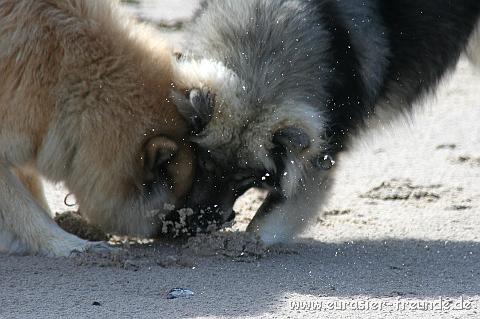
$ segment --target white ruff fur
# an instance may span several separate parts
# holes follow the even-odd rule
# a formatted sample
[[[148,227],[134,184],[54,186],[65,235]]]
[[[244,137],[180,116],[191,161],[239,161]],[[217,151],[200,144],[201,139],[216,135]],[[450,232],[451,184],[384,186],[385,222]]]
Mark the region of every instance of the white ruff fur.
[[[476,64],[478,66],[480,66],[480,21],[470,41],[467,53],[472,62]]]

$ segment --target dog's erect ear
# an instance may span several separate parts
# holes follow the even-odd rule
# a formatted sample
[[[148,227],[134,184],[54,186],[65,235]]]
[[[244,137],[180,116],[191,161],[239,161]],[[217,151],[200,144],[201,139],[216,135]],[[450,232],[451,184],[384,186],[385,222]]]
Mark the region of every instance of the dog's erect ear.
[[[173,89],[171,96],[173,101],[176,105],[180,113],[188,122],[193,133],[200,133],[210,121],[213,113],[215,102],[215,96],[209,91],[205,89],[193,89],[183,94]]]
[[[155,174],[163,167],[174,157],[178,149],[178,145],[173,141],[165,137],[161,136],[156,136],[147,141],[144,147],[143,154],[143,160],[144,168],[148,178],[155,178]]]
[[[276,131],[273,137],[273,143],[277,146],[284,148],[286,151],[298,154],[303,151],[310,147],[311,139],[307,133],[302,129],[295,127],[286,127]]]

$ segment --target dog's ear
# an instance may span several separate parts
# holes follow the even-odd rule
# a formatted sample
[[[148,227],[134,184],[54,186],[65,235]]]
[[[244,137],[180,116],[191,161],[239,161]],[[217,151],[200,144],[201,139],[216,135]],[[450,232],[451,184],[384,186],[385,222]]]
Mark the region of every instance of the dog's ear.
[[[273,143],[277,146],[282,148],[291,153],[298,154],[305,150],[309,148],[311,144],[311,138],[303,129],[295,127],[286,127],[276,131],[273,136]]]
[[[142,155],[144,170],[146,175],[146,179],[154,179],[160,170],[164,169],[169,162],[176,154],[178,149],[178,145],[173,141],[165,137],[161,136],[157,136],[148,140],[145,145],[143,151],[143,157]]]
[[[178,91],[173,90],[171,94],[172,100],[177,107],[179,112],[189,123],[191,130],[195,134],[201,132],[207,125],[210,121],[212,116],[215,104],[215,96],[208,89],[194,89],[187,91],[183,94]]]

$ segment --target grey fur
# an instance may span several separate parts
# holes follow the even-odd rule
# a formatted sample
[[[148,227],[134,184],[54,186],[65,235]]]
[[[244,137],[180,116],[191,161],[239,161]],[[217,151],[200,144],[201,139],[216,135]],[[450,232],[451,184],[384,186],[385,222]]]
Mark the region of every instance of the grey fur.
[[[324,51],[327,46],[323,44],[326,35],[321,25],[313,31],[304,21],[312,18],[304,1],[290,0],[268,1],[209,1],[207,10],[196,19],[195,26],[190,31],[189,37],[192,41],[188,45],[195,57],[206,57],[222,62],[236,73],[245,85],[237,92],[241,102],[234,115],[236,119],[228,122],[229,128],[222,128],[225,134],[211,142],[207,137],[211,131],[223,126],[215,117],[198,140],[204,147],[214,150],[216,146],[229,144],[228,151],[216,155],[226,157],[222,161],[229,161],[237,157],[238,152],[244,152],[243,147],[244,143],[241,139],[245,131],[254,132],[261,139],[259,143],[265,146],[271,146],[272,131],[273,127],[264,125],[266,117],[271,118],[278,113],[279,118],[276,122],[282,122],[281,113],[289,113],[289,106],[280,106],[288,103],[316,105],[323,102],[324,82],[320,80],[328,77],[328,66],[325,62]],[[218,19],[219,12],[242,12],[231,19]],[[315,127],[308,128],[309,133],[314,134],[319,130]],[[297,14],[293,16],[289,13],[294,9]],[[255,16],[255,24],[250,20],[251,16]],[[313,59],[304,59],[308,53]],[[249,161],[258,161],[254,157]],[[239,51],[239,46],[246,50]],[[257,30],[265,30],[260,34]],[[276,128],[283,127],[279,123]],[[317,118],[314,123],[320,123]]]
[[[235,174],[258,180],[255,186],[270,188],[271,194],[249,226],[249,231],[258,233],[266,243],[289,240],[305,227],[318,211],[330,178],[329,170],[334,163],[333,156],[344,149],[353,134],[373,115],[387,111],[391,114],[407,112],[414,102],[432,90],[445,73],[456,64],[461,53],[465,51],[471,37],[469,55],[474,59],[479,57],[478,32],[475,39],[472,35],[480,16],[480,3],[476,0],[466,0],[457,4],[447,0],[430,1],[426,0],[364,0],[207,0],[202,3],[202,8],[188,31],[187,57],[194,60],[218,61],[236,74],[238,82],[232,87],[206,87],[217,96],[215,103],[202,107],[214,109],[212,118],[195,139],[202,150],[208,150],[201,157],[216,164],[215,172],[201,171],[210,177],[199,179],[191,194],[190,203],[202,206],[202,199],[211,189],[215,189],[207,202],[222,202],[217,189],[228,190],[225,180],[235,180]],[[302,135],[301,145],[309,146],[299,151],[285,146],[287,142],[276,143],[274,136],[288,128],[293,128]],[[304,134],[310,138],[308,143],[304,142]]]

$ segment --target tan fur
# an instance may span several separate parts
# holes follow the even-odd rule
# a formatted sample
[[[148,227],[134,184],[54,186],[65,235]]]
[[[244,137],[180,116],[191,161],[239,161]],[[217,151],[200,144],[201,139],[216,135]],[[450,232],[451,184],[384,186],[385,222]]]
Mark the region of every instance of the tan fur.
[[[12,169],[20,181],[33,197],[46,211],[50,211],[49,206],[44,193],[43,183],[42,185],[41,179],[38,175],[35,170],[30,167],[26,167],[19,169],[20,168]]]
[[[84,251],[93,245],[64,232],[50,218],[39,179],[38,174],[56,182],[63,181],[76,197],[83,215],[91,222],[103,227],[106,231],[124,234],[151,235],[155,230],[154,213],[162,210],[164,203],[177,203],[189,188],[193,175],[193,155],[189,145],[184,142],[187,131],[186,124],[168,98],[177,81],[173,77],[175,60],[169,48],[161,42],[151,30],[130,20],[121,13],[116,3],[104,0],[0,0],[0,151],[0,252],[15,253],[35,253],[54,256],[65,256],[76,250]],[[150,139],[162,136],[176,144],[176,151],[167,169],[172,189],[146,196],[141,189],[147,174],[143,165],[146,145]]]

